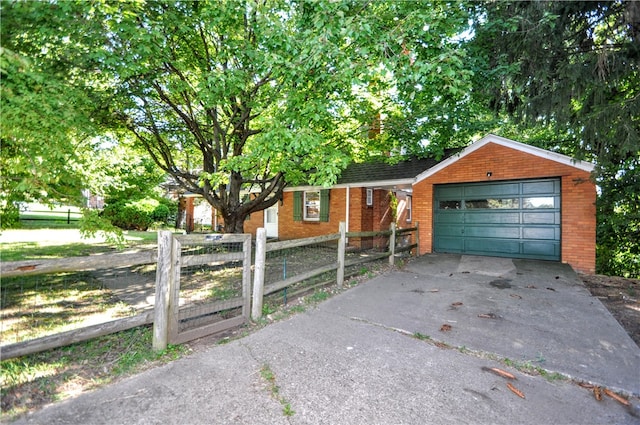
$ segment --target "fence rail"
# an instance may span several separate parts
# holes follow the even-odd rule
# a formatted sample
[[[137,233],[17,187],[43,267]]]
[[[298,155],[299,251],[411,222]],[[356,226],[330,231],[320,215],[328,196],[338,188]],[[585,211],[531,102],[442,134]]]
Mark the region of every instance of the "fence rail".
[[[53,221],[66,222],[66,224],[79,221],[82,216],[82,213],[77,211],[72,211],[71,209],[67,209],[67,211],[39,210],[28,210],[20,211],[20,215],[19,219],[22,221]]]
[[[0,278],[27,280],[39,276],[63,276],[83,273],[100,277],[99,283],[107,289],[149,300],[147,304],[135,309],[131,306],[127,317],[102,322],[55,334],[0,346],[2,360],[34,353],[153,323],[154,329],[153,345],[155,349],[164,349],[169,342],[175,344],[244,324],[251,318],[255,320],[261,317],[265,298],[280,291],[291,289],[290,295],[301,294],[333,282],[341,289],[344,280],[345,268],[372,261],[388,258],[391,266],[400,253],[413,251],[417,254],[419,228],[397,229],[392,225],[390,230],[381,232],[346,232],[342,222],[338,232],[317,237],[267,243],[265,229],[258,229],[256,241],[252,291],[251,266],[252,248],[250,235],[189,235],[176,237],[169,232],[159,232],[157,249],[59,259],[26,260],[0,263]],[[347,252],[347,238],[387,238],[386,249],[363,254]],[[3,293],[2,321],[8,317]],[[44,283],[35,284],[35,292],[46,290]],[[63,301],[62,304],[74,307],[74,302]],[[283,269],[282,278],[277,278],[277,271]],[[299,256],[306,249],[306,255]]]
[[[0,356],[2,360],[13,358],[36,353],[79,342],[85,341],[114,333],[153,323],[153,311],[149,311],[138,315],[86,327],[39,338],[8,345],[0,347]]]
[[[129,251],[118,253],[90,256],[55,259],[27,260],[6,262],[1,262],[0,275],[2,278],[9,277],[33,275],[51,273],[71,272],[132,266],[155,263],[157,259],[157,250],[147,250],[143,251]]]

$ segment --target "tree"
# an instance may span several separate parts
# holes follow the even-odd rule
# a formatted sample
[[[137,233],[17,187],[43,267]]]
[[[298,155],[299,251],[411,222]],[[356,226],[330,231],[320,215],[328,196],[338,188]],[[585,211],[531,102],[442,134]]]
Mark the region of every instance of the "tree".
[[[332,183],[353,156],[371,149],[361,130],[381,108],[388,108],[389,100],[374,106],[367,96],[401,87],[405,96],[409,84],[446,85],[453,93],[464,80],[461,61],[446,62],[447,53],[454,59],[458,57],[453,47],[440,45],[438,65],[418,67],[403,54],[415,39],[430,33],[424,29],[425,22],[446,26],[445,34],[453,32],[443,10],[387,3],[333,2],[232,1],[209,3],[175,3],[121,4],[106,17],[107,44],[103,60],[115,84],[113,110],[121,125],[130,130],[158,164],[188,191],[202,195],[223,216],[226,231],[241,232],[245,216],[277,203],[286,184],[304,183],[325,185]],[[368,112],[354,120],[356,110]],[[400,116],[407,118],[405,107]]]
[[[516,134],[530,134],[529,143],[595,162],[598,169],[594,177],[601,190],[598,199],[598,266],[600,272],[640,275],[640,213],[638,168],[640,164],[640,2],[619,1],[503,2],[488,2],[477,5],[473,39],[468,44],[475,72],[474,94],[476,101],[494,112],[498,125],[509,128]]]
[[[130,131],[150,157],[186,190],[201,195],[224,216],[226,231],[241,232],[245,216],[277,203],[286,184],[331,184],[352,158],[403,146],[420,147],[426,135],[435,140],[439,133],[433,128],[408,140],[404,127],[424,128],[421,105],[432,103],[431,110],[441,114],[437,121],[447,121],[444,111],[464,96],[469,79],[457,45],[448,39],[467,23],[465,8],[447,9],[436,3],[340,1],[340,2],[259,1],[86,3],[82,2],[43,3],[39,2],[12,3],[7,6],[19,11],[28,25],[16,30],[22,40],[30,41],[30,53],[42,60],[68,58],[63,68],[74,77],[66,82],[76,87],[89,87],[95,103],[92,119],[104,128]],[[386,137],[369,141],[366,129],[377,115],[390,110]],[[448,94],[439,101],[438,94],[444,87]],[[37,52],[37,46],[48,45],[47,52]]]
[[[6,48],[0,50],[0,74],[2,78],[1,97],[2,119],[0,125],[0,136],[2,147],[0,162],[2,173],[0,180],[0,211],[2,215],[2,227],[12,226],[18,219],[17,203],[25,201],[39,201],[47,203],[57,200],[81,206],[85,160],[91,147],[87,141],[87,136],[91,130],[91,121],[82,112],[82,105],[86,100],[83,94],[68,89],[56,76],[41,71],[31,60]]]

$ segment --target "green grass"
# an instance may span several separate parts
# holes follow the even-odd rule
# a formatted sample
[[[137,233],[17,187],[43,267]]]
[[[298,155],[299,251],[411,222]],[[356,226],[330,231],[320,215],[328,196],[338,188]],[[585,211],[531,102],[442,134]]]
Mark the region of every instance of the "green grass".
[[[170,345],[165,351],[158,352],[152,351],[152,327],[139,327],[133,329],[44,352],[3,361],[0,364],[0,389],[2,404],[3,420],[11,420],[28,411],[52,402],[66,399],[76,395],[79,386],[85,391],[110,382],[121,376],[140,371],[151,366],[164,363],[179,358],[188,351],[186,347]]]
[[[321,290],[316,290],[308,299],[309,302],[316,303],[321,302],[327,300],[330,296],[330,295],[327,291]]]
[[[419,340],[430,340],[431,338],[430,336],[422,334],[418,332],[416,332],[413,334],[414,338],[415,338]]]
[[[87,256],[93,254],[109,252],[115,249],[107,244],[96,244],[72,243],[61,245],[48,245],[36,242],[18,242],[14,243],[6,243],[0,244],[1,250],[1,261],[15,261],[39,259],[48,259],[63,258],[81,256]]]
[[[130,309],[122,303],[114,302],[109,291],[103,289],[100,282],[87,272],[78,272],[2,278],[2,296],[0,300],[3,326],[0,332],[0,339],[5,343],[19,342],[24,340],[36,338],[77,328],[79,323],[101,316],[112,318],[122,317],[130,314]]]
[[[0,242],[0,261],[14,261],[38,259],[51,259],[81,256],[118,251],[115,246],[102,241],[98,242],[93,239],[82,239],[78,232],[59,232],[59,230],[43,229],[35,230],[21,230],[20,235],[25,235],[28,241]],[[125,231],[126,249],[146,245],[157,244],[157,232]],[[2,234],[10,236],[11,230],[5,230]]]
[[[276,383],[276,378],[275,374],[271,368],[268,364],[264,364],[260,370],[260,374],[263,379],[267,383],[268,389],[274,398],[279,401],[283,408],[283,415],[289,417],[294,415],[295,411],[291,407],[290,403],[282,396],[280,394],[280,387]]]

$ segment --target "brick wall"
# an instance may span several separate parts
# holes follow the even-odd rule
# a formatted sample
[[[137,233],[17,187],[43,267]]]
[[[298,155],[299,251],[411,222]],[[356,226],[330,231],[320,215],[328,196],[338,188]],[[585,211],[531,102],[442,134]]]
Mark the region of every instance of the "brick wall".
[[[293,221],[293,192],[285,192],[283,202],[279,208],[279,239],[283,240],[317,236],[337,232],[341,221],[346,221],[346,188],[331,189],[329,197],[330,205],[329,222]],[[391,211],[390,194],[388,190],[377,189],[373,190],[373,206],[366,206],[366,188],[350,188],[349,193],[349,232],[387,230],[391,223],[393,215]],[[361,240],[357,238],[352,238],[349,244],[364,248],[384,248],[387,243],[386,238],[368,238]],[[262,226],[257,222],[250,227],[245,222],[245,231],[255,233],[255,228]]]
[[[338,232],[339,228],[339,223],[346,220],[346,205],[345,201],[346,193],[346,189],[331,189],[329,195],[330,208],[328,222],[310,221],[293,221],[293,192],[285,192],[283,195],[283,201],[279,208],[279,214],[278,218],[279,224],[278,233],[279,239],[284,240],[311,237],[329,234]]]
[[[562,190],[561,221],[561,262],[570,264],[576,271],[587,273],[595,273],[595,237],[596,223],[595,204],[596,196],[595,185],[591,182],[589,173],[574,167],[493,143],[489,143],[455,162],[442,170],[414,185],[413,200],[413,220],[420,223],[420,253],[429,253],[433,251],[433,185],[438,184],[479,182],[554,177],[560,177]],[[486,177],[488,170],[492,173],[491,178]]]
[[[244,233],[251,233],[255,237],[257,232],[257,228],[264,227],[264,211],[259,211],[251,214],[248,219],[244,223]]]

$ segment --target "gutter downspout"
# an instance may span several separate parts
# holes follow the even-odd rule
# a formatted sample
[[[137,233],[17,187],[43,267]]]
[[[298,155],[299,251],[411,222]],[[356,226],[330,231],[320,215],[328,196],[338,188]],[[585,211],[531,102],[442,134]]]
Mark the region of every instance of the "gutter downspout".
[[[345,209],[346,213],[345,222],[345,226],[346,232],[349,232],[349,219],[350,211],[349,207],[350,201],[350,186],[346,186],[346,207]],[[346,238],[346,242],[348,243],[348,238]]]

